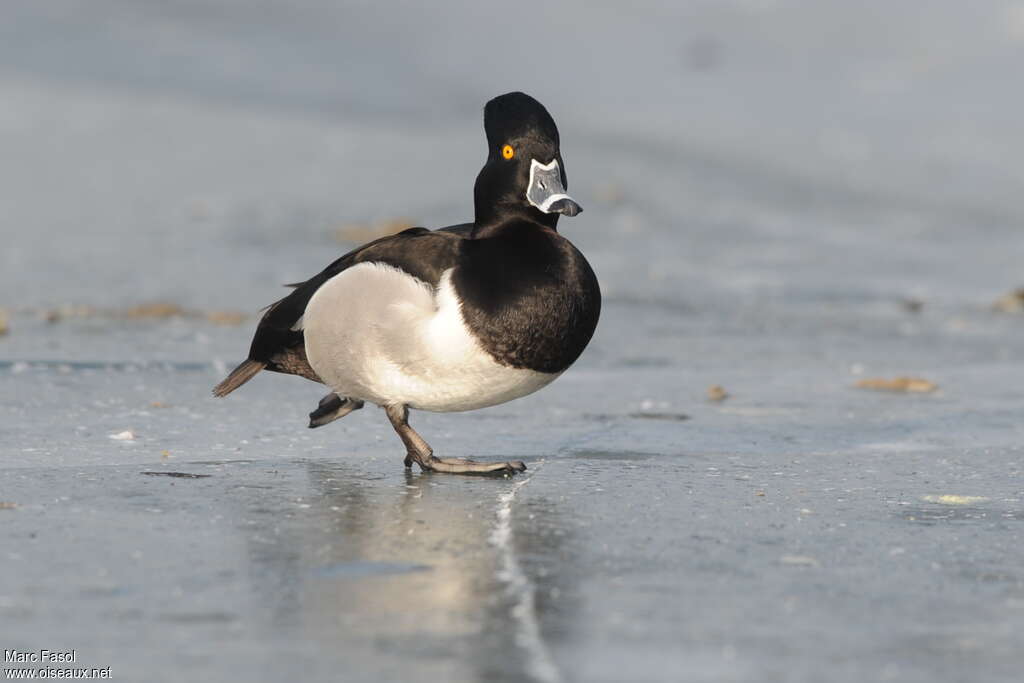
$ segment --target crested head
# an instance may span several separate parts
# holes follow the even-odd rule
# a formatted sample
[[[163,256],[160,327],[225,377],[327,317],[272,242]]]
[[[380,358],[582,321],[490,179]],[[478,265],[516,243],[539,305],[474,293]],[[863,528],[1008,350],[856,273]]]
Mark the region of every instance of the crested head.
[[[575,215],[582,210],[566,193],[567,179],[559,145],[559,133],[553,118],[539,101],[521,92],[512,92],[494,98],[485,105],[484,124],[488,147],[487,159],[477,178],[474,193],[477,230],[509,220],[526,219],[555,229],[559,215]]]
[[[559,143],[559,133],[554,120],[544,106],[534,98],[522,92],[512,92],[494,98],[485,105],[484,114],[484,126],[490,151],[500,149],[504,143],[510,140],[530,140],[541,146],[547,145],[552,153],[558,153]]]

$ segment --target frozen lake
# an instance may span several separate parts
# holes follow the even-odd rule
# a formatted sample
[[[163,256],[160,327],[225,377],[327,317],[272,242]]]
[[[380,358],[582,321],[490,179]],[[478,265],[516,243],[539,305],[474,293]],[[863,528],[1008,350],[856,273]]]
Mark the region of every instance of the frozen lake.
[[[497,12],[478,3],[380,4],[222,0],[155,2],[14,0],[0,29],[0,419],[0,648],[27,651],[76,649],[76,667],[110,667],[113,680],[512,681],[1017,681],[1024,666],[1024,315],[992,310],[993,301],[1024,283],[1024,93],[1024,4],[1008,2],[857,3],[735,0],[715,3],[516,3]],[[412,423],[441,455],[526,460],[526,475],[502,480],[405,472],[402,447],[381,411],[370,407],[316,432],[304,425],[324,390],[298,378],[264,375],[223,401],[208,391],[245,354],[259,309],[391,220],[437,227],[471,218],[472,183],[485,155],[480,111],[487,98],[517,88],[537,96],[558,121],[571,190],[586,212],[559,225],[598,272],[606,300],[596,337],[578,364],[545,391],[509,404],[467,414],[413,414]],[[923,377],[935,390],[911,394],[855,388],[859,380]],[[709,386],[725,387],[725,401],[708,400]]]

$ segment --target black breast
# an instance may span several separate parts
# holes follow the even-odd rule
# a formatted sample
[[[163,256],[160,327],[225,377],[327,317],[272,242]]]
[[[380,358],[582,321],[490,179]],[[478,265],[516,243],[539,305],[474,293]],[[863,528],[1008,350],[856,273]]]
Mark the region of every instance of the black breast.
[[[597,279],[584,257],[570,242],[553,231],[530,224],[516,224],[505,228],[492,238],[464,240],[453,279],[455,289],[463,304],[462,312],[466,323],[486,351],[503,365],[549,373],[562,372],[577,359],[591,339],[599,318],[601,297]]]

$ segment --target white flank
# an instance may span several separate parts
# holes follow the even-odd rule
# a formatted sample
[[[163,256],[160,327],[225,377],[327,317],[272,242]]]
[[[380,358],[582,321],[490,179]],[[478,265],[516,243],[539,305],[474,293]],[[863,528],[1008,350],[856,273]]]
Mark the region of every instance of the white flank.
[[[438,290],[396,268],[384,264],[362,263],[343,271],[320,287],[309,301],[303,316],[306,351],[310,366],[338,395],[366,400],[380,405],[403,404],[415,409],[441,412],[469,410],[498,404],[532,393],[554,380],[558,375],[512,368],[497,363],[472,336],[463,319],[460,304],[451,281],[451,269],[443,273]]]

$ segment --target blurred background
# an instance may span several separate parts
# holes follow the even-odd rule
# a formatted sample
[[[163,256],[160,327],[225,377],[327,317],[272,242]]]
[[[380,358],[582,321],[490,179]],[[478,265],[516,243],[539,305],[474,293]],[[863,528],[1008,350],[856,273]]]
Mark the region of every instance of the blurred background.
[[[0,23],[0,531],[0,630],[22,648],[75,647],[126,680],[279,680],[301,669],[312,679],[471,680],[1017,680],[1024,650],[1024,561],[1020,407],[1024,398],[1024,230],[1024,1],[747,0],[634,2],[329,2],[325,0],[4,0]],[[439,451],[530,460],[530,484],[402,477],[397,443],[378,410],[365,410],[322,432],[304,429],[321,389],[292,378],[262,377],[223,403],[208,398],[209,388],[244,355],[260,309],[355,245],[409,225],[437,227],[472,219],[472,184],[486,154],[481,111],[488,98],[520,89],[543,101],[559,125],[571,192],[586,211],[558,226],[589,257],[606,295],[602,321],[587,354],[558,383],[527,400],[459,416],[415,415],[414,424]],[[210,475],[198,480],[140,476],[142,470]]]
[[[766,0],[711,2],[523,2],[504,8],[474,2],[394,3],[248,0],[6,2],[0,34],[3,258],[0,269],[11,306],[118,305],[157,298],[251,311],[279,294],[265,288],[300,277],[332,259],[332,235],[338,226],[401,219],[437,226],[471,217],[471,184],[485,153],[480,118],[485,100],[518,88],[545,102],[561,127],[571,184],[591,208],[585,220],[562,228],[591,252],[612,295],[635,281],[675,278],[750,298],[780,293],[795,275],[824,266],[844,291],[985,299],[1016,283],[1017,233],[1024,162],[1019,72],[1024,54],[1024,4],[1012,2],[857,3]]]

